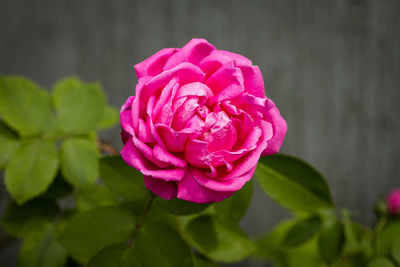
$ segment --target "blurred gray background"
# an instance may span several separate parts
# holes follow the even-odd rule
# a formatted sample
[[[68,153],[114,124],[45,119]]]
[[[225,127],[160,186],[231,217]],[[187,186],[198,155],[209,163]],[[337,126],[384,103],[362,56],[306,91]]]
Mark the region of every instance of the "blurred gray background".
[[[338,207],[351,209],[360,222],[371,224],[374,219],[372,208],[377,198],[400,184],[400,1],[396,0],[276,1],[181,0],[113,1],[28,1],[0,0],[0,73],[24,75],[49,89],[55,81],[65,76],[77,75],[86,81],[100,81],[113,105],[120,106],[128,96],[133,94],[136,81],[133,65],[164,47],[181,47],[193,37],[206,38],[218,48],[238,52],[248,57],[261,68],[269,97],[275,101],[288,124],[288,132],[282,151],[302,158],[311,163],[326,176]],[[252,205],[242,224],[250,235],[259,234],[289,214],[265,196],[256,188]],[[17,242],[1,255],[1,266],[15,266]],[[121,148],[118,127],[104,133],[103,137],[117,147]],[[0,210],[4,208],[7,197],[1,188]],[[236,266],[253,266],[250,262]]]

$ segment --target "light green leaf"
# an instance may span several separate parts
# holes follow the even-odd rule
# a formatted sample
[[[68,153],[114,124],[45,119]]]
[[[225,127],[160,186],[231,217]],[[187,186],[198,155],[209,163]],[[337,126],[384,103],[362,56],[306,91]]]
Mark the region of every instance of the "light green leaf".
[[[128,165],[124,162],[120,156],[111,156],[107,157],[103,157],[100,161],[100,175],[105,184],[113,193],[127,201],[135,201],[144,199],[149,197],[149,191],[145,188],[143,175],[138,171],[134,168]]]
[[[46,228],[41,231],[35,231],[30,233],[24,240],[20,249],[18,259],[18,266],[23,267],[62,267],[65,265],[67,258],[67,253],[61,245],[57,243],[56,238],[56,234],[52,226],[48,225]]]
[[[312,211],[323,208],[332,208],[333,205],[328,185],[322,176],[308,164],[300,160],[290,156],[282,155],[273,155],[261,158],[256,171],[256,177],[261,187],[266,194],[281,205],[294,211]]]
[[[208,204],[201,204],[190,202],[183,200],[175,198],[176,199],[167,200],[160,198],[157,199],[157,204],[163,209],[170,213],[174,214],[175,215],[187,215],[197,213],[205,209],[210,205]]]
[[[159,223],[153,224],[146,224],[140,230],[135,237],[135,244],[138,255],[144,267],[162,266],[165,267],[173,267],[177,266],[182,267],[194,267],[194,265],[190,249],[178,233],[173,229],[167,225]]]
[[[253,189],[253,183],[254,182],[250,181],[245,184],[243,188],[239,191],[235,192],[232,196],[220,202],[213,204],[215,210],[215,214],[216,218],[222,222],[229,223],[236,223],[240,221],[245,214],[251,202]]]
[[[295,247],[300,245],[311,239],[319,230],[322,224],[322,223],[321,219],[317,216],[312,216],[312,217],[298,221],[297,223],[292,226],[286,234],[284,239],[283,242],[284,245],[290,247]]]
[[[55,85],[53,93],[54,101],[58,114],[59,125],[64,132],[74,134],[86,134],[96,129],[99,125],[102,119],[106,105],[105,97],[98,83],[83,84],[79,79],[73,78],[67,78],[60,81]]]
[[[396,267],[389,259],[382,257],[378,257],[371,261],[368,265],[368,267]]]
[[[76,203],[77,209],[82,210],[87,210],[92,209],[96,207],[107,206],[115,206],[119,204],[116,198],[108,189],[103,186],[95,184],[87,187],[80,188],[77,196]]]
[[[12,235],[17,237],[21,237],[25,236],[31,232],[43,228],[43,225],[50,223],[55,217],[59,209],[56,203],[50,200],[39,199],[35,199],[28,202],[21,206],[17,205],[18,204],[12,202],[7,208],[3,215],[2,220],[2,225],[5,231]]]
[[[185,236],[191,245],[195,247],[197,250],[211,259],[220,262],[238,262],[244,259],[255,251],[255,246],[247,237],[243,231],[241,230],[239,226],[232,224],[222,224],[218,221],[207,215],[203,215],[194,219],[187,225],[185,230],[186,234]]]
[[[76,214],[70,221],[66,227],[60,238],[61,243],[74,258],[84,263],[86,262],[104,248],[111,245],[125,242],[130,238],[135,227],[135,218],[130,212],[122,208],[110,207],[101,207]]]
[[[99,176],[99,164],[98,159],[99,155],[99,151],[96,145],[93,141],[86,139],[67,139],[61,146],[61,170],[63,175],[68,182],[73,185],[78,187],[83,186],[87,186],[95,183]]]
[[[16,130],[22,135],[33,135],[45,132],[47,132],[52,129],[54,120],[52,114],[50,102],[46,91],[42,90],[38,86],[28,79],[16,76],[0,76],[0,114],[7,125]]]
[[[400,236],[398,236],[393,242],[391,249],[391,255],[395,261],[399,264],[400,264]]]
[[[142,265],[139,259],[136,254],[138,254],[133,247],[129,247],[125,244],[117,244],[106,248],[102,250],[92,258],[87,266],[90,267],[138,267]]]
[[[321,229],[320,235],[318,240],[318,244],[319,252],[324,261],[330,264],[336,261],[339,257],[343,249],[344,243],[344,233],[343,226],[340,222],[332,220],[328,220],[330,221],[326,221]]]
[[[0,169],[2,169],[11,158],[13,154],[19,146],[19,142],[18,135],[4,124],[1,120],[0,122]]]
[[[23,141],[20,146],[13,156],[11,160],[8,164],[5,173],[5,183],[8,191],[18,204],[22,204],[46,191],[46,190],[52,182],[56,175],[59,162],[58,152],[53,142],[38,139],[31,141]]]
[[[106,129],[112,127],[118,122],[120,117],[118,109],[112,106],[107,106],[104,111],[104,113],[100,122],[98,126],[99,129]]]

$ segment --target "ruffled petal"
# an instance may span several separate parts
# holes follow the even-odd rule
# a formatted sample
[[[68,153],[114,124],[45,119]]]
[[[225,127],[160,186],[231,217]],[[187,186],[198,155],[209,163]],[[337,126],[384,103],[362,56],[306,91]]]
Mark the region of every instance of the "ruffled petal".
[[[163,68],[166,62],[178,49],[172,48],[166,48],[159,51],[150,57],[134,66],[137,76],[138,79],[144,76],[153,76],[157,75],[163,71]]]
[[[188,170],[182,180],[178,182],[177,189],[177,198],[197,203],[202,203],[217,202],[221,201],[226,198],[230,197],[234,192],[219,192],[207,189],[199,185],[199,184],[193,177],[191,170]]]
[[[185,173],[185,169],[179,168],[161,169],[150,162],[145,158],[143,156],[135,146],[131,138],[126,143],[121,152],[121,156],[126,163],[131,166],[136,168],[144,175],[151,176],[155,178],[167,181],[178,181],[182,179]]]
[[[173,165],[177,167],[183,168],[187,166],[187,162],[173,155],[159,145],[156,145],[153,149],[153,156],[158,160],[162,162],[168,163]]]
[[[237,66],[241,69],[244,80],[244,84],[245,92],[247,92],[252,95],[259,97],[265,98],[265,93],[264,82],[263,77],[260,70],[258,66]]]
[[[266,156],[271,155],[277,153],[280,149],[287,131],[287,126],[286,122],[281,115],[279,111],[275,105],[272,100],[268,99],[266,106],[264,115],[264,119],[268,121],[272,124],[273,134],[272,138],[269,138],[267,148],[263,151],[262,156]]]
[[[168,70],[178,65],[183,62],[189,62],[196,65],[205,57],[209,55],[211,51],[215,50],[215,47],[209,43],[204,39],[192,39],[176,53],[168,59],[164,67],[164,70]]]
[[[249,59],[239,54],[232,52],[224,50],[216,50],[211,53],[212,55],[216,55],[225,56],[233,60],[234,60],[237,66],[250,66],[252,65],[252,61]]]
[[[163,198],[167,200],[171,199],[176,198],[177,194],[177,187],[176,182],[170,182],[164,181],[160,179],[155,179],[150,176],[144,176],[144,178],[145,186],[154,193]]]

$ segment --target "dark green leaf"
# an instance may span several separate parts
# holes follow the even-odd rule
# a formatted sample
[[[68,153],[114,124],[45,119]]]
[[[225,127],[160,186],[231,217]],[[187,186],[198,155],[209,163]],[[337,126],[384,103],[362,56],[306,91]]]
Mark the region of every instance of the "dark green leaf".
[[[319,230],[322,224],[321,219],[317,216],[312,216],[312,217],[302,220],[293,225],[286,234],[283,243],[285,246],[292,247],[298,246],[304,243],[313,237]]]
[[[106,248],[102,250],[93,257],[89,262],[88,267],[141,267],[142,265],[139,259],[136,254],[137,254],[134,248],[129,247],[125,244],[117,244]]]
[[[400,237],[400,220],[396,220],[394,219],[389,221],[379,234],[377,238],[377,245],[378,255],[389,255],[392,247],[395,240]]]
[[[201,204],[185,201],[186,200],[176,199],[166,200],[161,198],[157,198],[157,203],[160,207],[169,212],[176,215],[187,215],[197,213],[205,209],[210,205],[208,204]]]
[[[256,171],[257,180],[266,194],[283,206],[294,211],[313,211],[317,209],[334,207],[332,201],[328,185],[322,176],[316,170],[306,163],[293,157],[284,155],[274,155],[261,158]]]
[[[371,261],[368,265],[368,267],[396,267],[389,259],[382,257],[378,257]]]
[[[61,170],[63,175],[67,181],[71,184],[75,186],[87,186],[95,183],[99,176],[99,153],[98,149],[96,145],[93,141],[86,139],[68,139],[62,144],[61,149]]]
[[[400,264],[400,236],[398,236],[393,242],[391,249],[391,255],[395,261],[399,264]]]
[[[104,113],[99,125],[98,126],[99,129],[106,129],[114,126],[119,120],[119,112],[116,108],[111,106],[107,106],[104,111]]]
[[[4,124],[1,120],[0,122],[0,169],[2,169],[11,158],[14,153],[18,147],[19,145],[18,135]]]
[[[194,258],[195,266],[198,267],[219,267],[219,265],[215,262],[212,261],[206,258],[199,254],[195,254]]]
[[[246,183],[243,188],[239,191],[235,192],[232,196],[218,203],[212,204],[215,210],[215,214],[216,218],[223,222],[232,223],[236,223],[240,221],[245,214],[251,202],[253,189],[253,182],[251,181]]]
[[[252,253],[255,249],[254,245],[240,228],[239,226],[232,224],[226,224],[222,225],[219,221],[213,220],[211,216],[205,215],[196,218],[189,223],[186,228],[186,236],[191,245],[203,254],[216,261],[225,262],[237,262],[243,260]]]
[[[83,84],[79,79],[73,78],[68,78],[62,80],[55,85],[53,94],[54,98],[54,102],[58,112],[59,125],[64,132],[75,134],[85,134],[95,130],[102,120],[106,104],[105,97],[101,89],[99,84],[95,83],[87,84]]]
[[[114,206],[118,205],[118,202],[114,195],[106,188],[103,186],[95,184],[90,186],[79,189],[77,196],[76,203],[77,209],[82,210],[87,210],[92,209],[96,207],[107,206]]]
[[[27,79],[15,76],[0,76],[0,115],[6,123],[8,125],[23,135],[33,135],[49,131],[54,126],[53,124],[54,120],[51,111],[51,107],[47,92],[41,89],[35,84]]]
[[[106,247],[114,244],[126,242],[130,237],[135,227],[135,218],[130,212],[124,209],[113,207],[101,207],[84,212],[76,214],[70,221],[66,227],[60,238],[61,243],[74,258],[82,262],[86,262],[101,250]]]
[[[38,139],[31,141],[23,141],[20,146],[13,156],[6,169],[5,176],[5,183],[8,191],[18,204],[22,204],[46,191],[49,186],[52,182],[57,172],[59,161],[58,156],[58,152],[53,142]]]
[[[55,202],[49,200],[39,199],[35,199],[28,202],[21,206],[19,206],[15,203],[11,203],[7,208],[3,215],[2,220],[2,225],[4,229],[10,234],[14,236],[21,237],[25,236],[29,233],[35,230],[43,228],[43,225],[50,223],[55,217],[58,211],[58,207]]]
[[[100,160],[100,175],[105,184],[113,193],[127,201],[132,201],[141,200],[149,197],[149,191],[145,188],[144,183],[144,179],[142,174],[134,168],[128,165],[124,162],[120,156],[108,156],[110,157],[105,157]]]
[[[338,259],[343,249],[344,243],[344,233],[343,226],[340,222],[336,221],[328,221],[324,223],[324,224],[321,230],[319,238],[318,243],[319,252],[324,261],[330,264]]]
[[[144,267],[162,266],[165,267],[173,267],[177,266],[182,267],[193,267],[194,265],[189,247],[187,245],[178,233],[173,229],[167,225],[159,223],[154,224],[146,224],[137,234],[135,238],[135,244],[138,255]]]
[[[18,266],[23,267],[63,267],[67,259],[67,253],[61,245],[57,243],[56,238],[56,234],[53,227],[49,225],[44,229],[42,231],[32,232],[25,238],[20,249],[18,259]]]
[[[41,196],[45,198],[56,199],[64,198],[65,197],[72,192],[73,188],[72,186],[65,181],[61,174],[59,172],[53,182],[48,189],[48,190]]]

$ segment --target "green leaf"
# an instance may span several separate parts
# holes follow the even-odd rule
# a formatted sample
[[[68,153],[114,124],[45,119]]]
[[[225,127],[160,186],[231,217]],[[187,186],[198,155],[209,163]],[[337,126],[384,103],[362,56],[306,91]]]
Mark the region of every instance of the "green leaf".
[[[396,267],[389,259],[382,257],[378,257],[371,261],[368,265],[368,267]]]
[[[83,186],[87,186],[95,183],[99,176],[99,153],[98,149],[96,145],[93,141],[86,139],[67,139],[61,146],[61,170],[63,175],[68,182],[73,185],[78,187]]]
[[[57,172],[59,161],[58,156],[58,152],[53,142],[38,139],[31,141],[26,141],[22,142],[19,148],[14,154],[5,171],[5,183],[8,191],[18,204],[22,204],[46,191],[46,190],[52,182]]]
[[[239,222],[245,214],[251,202],[253,190],[253,184],[251,180],[250,182],[246,183],[243,188],[239,191],[235,192],[232,196],[220,202],[213,204],[215,210],[215,214],[216,218],[222,222],[235,223]]]
[[[199,254],[195,254],[194,258],[195,266],[198,267],[219,267],[219,265],[215,262],[208,259]]]
[[[76,214],[70,221],[66,227],[60,238],[61,243],[74,258],[84,263],[86,262],[101,250],[106,247],[114,244],[126,242],[132,234],[135,227],[135,218],[130,212],[122,208],[110,207],[101,207],[84,212]]]
[[[328,220],[330,221],[325,222],[321,230],[320,235],[318,240],[318,244],[319,252],[321,256],[326,263],[331,264],[339,258],[344,246],[344,233],[343,226],[340,222],[332,220]]]
[[[302,220],[293,225],[286,234],[284,239],[283,242],[284,245],[290,247],[295,247],[300,245],[304,243],[313,237],[319,230],[322,224],[322,223],[321,219],[317,216],[312,216],[312,217],[305,219]]]
[[[72,192],[73,188],[70,184],[65,181],[60,172],[59,172],[53,182],[42,196],[44,198],[56,199],[60,199],[65,197]]]
[[[400,236],[399,236],[393,241],[391,249],[391,255],[395,261],[399,264],[400,264]]]
[[[2,169],[11,158],[14,153],[17,149],[19,145],[19,142],[18,135],[4,124],[1,120],[0,123],[0,169]]]
[[[261,158],[256,171],[257,180],[265,193],[280,204],[285,207],[294,211],[314,211],[323,208],[332,208],[333,205],[328,185],[322,176],[316,170],[306,163],[293,157],[279,154]]]
[[[92,258],[89,262],[88,267],[133,267],[142,266],[140,261],[136,254],[137,254],[134,248],[128,247],[124,244],[117,244],[108,247],[102,250]]]
[[[56,234],[53,227],[49,225],[41,231],[35,232],[31,232],[24,240],[20,249],[18,259],[18,266],[23,267],[63,267],[67,259],[67,253],[61,245],[57,243],[56,238]]]
[[[389,221],[379,234],[377,238],[377,245],[378,255],[389,255],[392,247],[396,239],[400,237],[400,220],[396,220],[394,219]]]
[[[218,220],[213,220],[211,216],[206,215],[195,218],[189,223],[185,230],[186,234],[185,236],[193,247],[194,246],[197,250],[211,259],[221,262],[237,262],[243,260],[253,252],[255,251],[255,246],[247,237],[243,231],[241,230],[239,226],[232,224],[221,224]]]
[[[132,201],[141,200],[149,197],[149,191],[145,188],[143,175],[138,171],[134,168],[128,165],[124,162],[120,156],[111,156],[107,157],[103,157],[100,161],[100,175],[105,184],[113,193],[127,201]]]
[[[172,267],[176,266],[183,267],[193,267],[194,265],[190,249],[178,233],[173,229],[167,225],[159,223],[153,224],[145,224],[143,228],[140,229],[135,238],[135,244],[138,255],[144,267],[160,266],[167,267]]]
[[[187,215],[197,213],[205,209],[210,205],[208,204],[201,204],[190,202],[183,200],[175,198],[176,199],[166,200],[161,198],[157,198],[157,203],[160,207],[168,212],[173,214],[176,215]]]
[[[28,202],[21,206],[17,205],[18,204],[12,202],[7,208],[3,215],[2,220],[2,225],[5,231],[12,235],[17,237],[21,237],[25,236],[31,232],[43,228],[43,225],[50,223],[55,217],[59,209],[56,203],[50,200],[40,199],[35,199]]]
[[[77,209],[82,210],[87,210],[92,209],[96,207],[107,206],[114,206],[118,205],[118,202],[114,195],[106,188],[103,186],[94,184],[90,186],[79,189],[77,196],[76,203]]]
[[[104,111],[104,113],[101,120],[99,125],[98,126],[99,129],[106,129],[112,127],[119,121],[120,115],[118,109],[112,106],[107,106]]]
[[[33,135],[49,131],[53,126],[54,119],[53,119],[50,102],[46,91],[41,89],[31,81],[22,77],[12,76],[0,76],[0,114],[7,125],[16,130],[22,135]]]
[[[64,132],[74,134],[86,134],[96,129],[102,120],[106,104],[105,97],[98,83],[83,84],[79,79],[73,78],[67,78],[60,81],[55,85],[53,93],[54,101],[58,114],[59,125]]]

